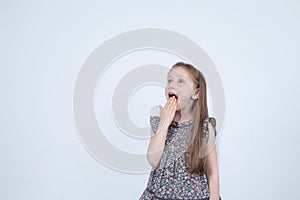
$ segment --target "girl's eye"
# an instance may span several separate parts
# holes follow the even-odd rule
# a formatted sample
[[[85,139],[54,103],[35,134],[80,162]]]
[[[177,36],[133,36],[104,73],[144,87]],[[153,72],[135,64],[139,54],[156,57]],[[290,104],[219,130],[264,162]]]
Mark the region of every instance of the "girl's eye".
[[[185,80],[181,79],[180,78],[179,83],[184,83],[184,81]]]
[[[173,80],[171,79],[169,79],[168,82],[169,83]]]

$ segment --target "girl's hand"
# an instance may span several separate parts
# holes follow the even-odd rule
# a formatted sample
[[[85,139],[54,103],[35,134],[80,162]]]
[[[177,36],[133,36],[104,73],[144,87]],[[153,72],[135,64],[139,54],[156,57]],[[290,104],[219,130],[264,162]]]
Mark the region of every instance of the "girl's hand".
[[[174,118],[176,110],[177,104],[176,99],[173,95],[172,97],[170,97],[164,107],[163,107],[160,105],[159,104],[160,110],[160,117],[161,123],[164,123],[163,126],[167,126],[168,127],[171,123]]]

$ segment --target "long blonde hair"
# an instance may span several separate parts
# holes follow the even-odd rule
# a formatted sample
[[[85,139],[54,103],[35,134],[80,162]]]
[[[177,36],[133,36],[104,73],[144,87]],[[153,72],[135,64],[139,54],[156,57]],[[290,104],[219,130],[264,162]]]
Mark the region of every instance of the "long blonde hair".
[[[195,103],[194,107],[193,120],[193,126],[191,130],[190,144],[188,148],[187,153],[188,153],[186,158],[188,163],[188,171],[191,173],[204,174],[206,165],[207,158],[206,154],[200,157],[200,149],[202,149],[202,143],[204,135],[203,130],[203,123],[204,119],[208,117],[208,112],[206,90],[206,80],[202,73],[197,69],[193,65],[182,62],[178,62],[171,67],[170,71],[175,68],[180,67],[184,68],[188,73],[190,77],[194,83],[194,89],[199,88],[199,94],[198,98]]]

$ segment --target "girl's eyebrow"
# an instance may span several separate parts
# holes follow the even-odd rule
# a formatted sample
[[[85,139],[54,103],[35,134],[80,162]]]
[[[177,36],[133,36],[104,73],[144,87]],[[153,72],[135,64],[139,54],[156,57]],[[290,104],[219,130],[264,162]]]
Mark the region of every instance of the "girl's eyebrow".
[[[185,79],[186,79],[186,77],[181,75],[178,76]],[[168,78],[173,76],[169,75],[168,74]]]

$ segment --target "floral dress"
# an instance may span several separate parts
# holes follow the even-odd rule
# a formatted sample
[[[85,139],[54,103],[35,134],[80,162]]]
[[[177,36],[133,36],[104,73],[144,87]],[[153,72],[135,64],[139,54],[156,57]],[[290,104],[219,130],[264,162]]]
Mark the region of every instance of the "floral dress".
[[[192,129],[193,119],[182,122],[178,122],[172,121],[169,127],[165,143],[165,147],[159,164],[156,168],[152,168],[148,180],[147,187],[143,192],[139,200],[177,200],[181,199],[190,200],[209,200],[209,189],[206,175],[192,174],[187,171],[188,165],[184,158],[186,154],[188,141]],[[203,124],[204,136],[208,138],[208,122],[212,123],[216,136],[216,120],[212,117],[208,117],[204,119]],[[154,133],[156,133],[160,120],[159,116],[150,116],[150,125]]]

